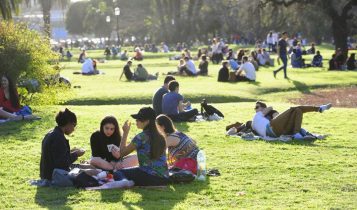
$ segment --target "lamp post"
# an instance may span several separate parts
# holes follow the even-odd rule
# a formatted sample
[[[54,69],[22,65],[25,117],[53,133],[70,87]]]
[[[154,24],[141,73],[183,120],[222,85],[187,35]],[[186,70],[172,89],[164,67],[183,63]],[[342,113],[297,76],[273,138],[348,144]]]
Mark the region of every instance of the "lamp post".
[[[117,7],[114,9],[114,13],[116,17],[116,24],[117,40],[117,45],[119,46],[120,41],[119,32],[119,23],[120,9],[121,8]]]
[[[106,16],[106,22],[109,24],[111,22],[111,18],[108,14],[108,16]],[[110,34],[107,41],[109,42],[110,36]],[[108,44],[108,43],[107,42],[107,44]]]

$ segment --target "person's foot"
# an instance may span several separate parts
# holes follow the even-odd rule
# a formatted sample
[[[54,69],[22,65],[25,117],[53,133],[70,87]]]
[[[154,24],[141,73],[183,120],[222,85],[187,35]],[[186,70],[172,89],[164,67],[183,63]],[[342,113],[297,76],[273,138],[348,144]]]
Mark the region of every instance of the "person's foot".
[[[273,71],[273,75],[275,79],[276,77],[277,71]]]
[[[297,133],[293,135],[293,139],[296,140],[303,140],[304,137],[299,133]]]
[[[321,105],[319,109],[320,114],[321,113],[331,108],[332,106],[332,105],[330,102],[329,104]]]

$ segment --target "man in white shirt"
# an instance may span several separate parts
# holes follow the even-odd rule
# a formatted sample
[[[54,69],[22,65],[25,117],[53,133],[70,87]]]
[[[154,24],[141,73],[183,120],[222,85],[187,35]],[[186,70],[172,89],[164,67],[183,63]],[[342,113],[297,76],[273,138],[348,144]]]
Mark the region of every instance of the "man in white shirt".
[[[181,72],[179,73],[183,73],[183,71],[189,76],[195,76],[197,75],[197,71],[194,63],[189,57],[186,57],[184,58],[185,62],[185,68],[181,68],[180,70]]]
[[[239,69],[236,73],[236,81],[255,81],[256,79],[256,75],[254,66],[250,61],[249,63],[248,58],[249,57],[245,56],[243,58],[243,63],[239,68]],[[242,73],[244,70],[244,75],[242,75]]]
[[[83,64],[82,67],[82,74],[87,75],[94,74],[98,74],[98,71],[95,70],[97,69],[95,69],[93,64],[93,60],[89,58],[87,58]]]
[[[293,135],[293,139],[305,139],[301,132],[301,128],[302,124],[303,114],[309,112],[319,112],[321,113],[331,108],[332,104],[327,104],[319,106],[302,106],[292,107],[275,117],[269,122],[265,115],[269,113],[272,109],[272,107],[267,107],[263,102],[257,102],[255,107],[256,113],[253,119],[252,124],[252,128],[261,136],[278,137],[282,135]]]

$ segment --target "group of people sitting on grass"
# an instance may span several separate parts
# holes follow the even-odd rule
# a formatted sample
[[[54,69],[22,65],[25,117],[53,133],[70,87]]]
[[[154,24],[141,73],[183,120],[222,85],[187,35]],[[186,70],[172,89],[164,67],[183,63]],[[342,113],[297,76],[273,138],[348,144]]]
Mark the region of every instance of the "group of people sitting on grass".
[[[347,60],[343,54],[341,49],[337,49],[335,53],[333,54],[331,59],[329,61],[329,70],[356,70],[357,68],[357,62],[355,57],[355,53],[351,53]]]
[[[254,82],[256,79],[256,70],[254,66],[249,60],[247,56],[244,56],[241,63],[238,68],[232,67],[231,61],[223,61],[222,63],[222,67],[219,71],[218,76],[218,81],[221,82],[229,82],[227,81],[233,82],[246,81],[250,81]],[[230,68],[231,70],[228,69]]]
[[[134,72],[131,71],[131,67],[133,62],[130,59],[127,63],[123,68],[122,74],[120,75],[119,80],[121,80],[122,76],[125,75],[125,78],[129,81],[140,81],[157,80],[159,75],[158,71],[155,75],[153,75],[149,74],[142,64],[138,64],[137,67]]]
[[[34,115],[32,115],[32,111],[30,107],[26,106],[22,106],[20,105],[20,101],[15,82],[14,81],[9,75],[5,74],[1,76],[0,97],[0,122],[8,121],[31,120],[40,119],[40,118]]]
[[[179,163],[188,159],[195,161],[199,149],[193,139],[176,129],[171,119],[166,115],[157,115],[153,109],[149,107],[140,108],[139,113],[130,115],[136,120],[136,127],[141,130],[128,144],[128,139],[131,128],[131,124],[127,119],[122,127],[122,133],[117,119],[112,116],[108,116],[103,119],[100,124],[99,130],[94,132],[90,137],[91,157],[88,161],[90,165],[82,165],[86,168],[97,169],[111,172],[114,176],[114,180],[120,182],[122,186],[128,187],[137,186],[156,186],[167,185],[169,182],[169,169],[174,168]],[[69,142],[65,136],[73,133],[77,124],[77,117],[71,110],[66,109],[57,113],[56,120],[57,125],[54,129],[47,133],[42,142],[42,147],[40,167],[40,178],[50,184],[56,184],[56,177],[53,177],[54,171],[63,171],[68,173],[77,159],[86,152],[82,149],[71,149]],[[68,178],[73,180],[75,178],[68,174]],[[136,152],[136,154],[131,155],[132,152]]]

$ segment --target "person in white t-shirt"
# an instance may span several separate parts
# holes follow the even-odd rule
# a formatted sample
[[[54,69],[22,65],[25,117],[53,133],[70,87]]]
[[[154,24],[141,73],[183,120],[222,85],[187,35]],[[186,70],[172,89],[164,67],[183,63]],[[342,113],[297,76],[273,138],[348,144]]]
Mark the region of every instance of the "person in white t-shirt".
[[[266,65],[267,61],[263,53],[262,49],[259,49],[257,54],[258,64],[262,66]]]
[[[96,67],[96,62],[91,59],[92,58],[87,58],[83,64],[82,67],[82,74],[87,75],[97,74],[100,72],[98,71],[97,71],[95,67]]]
[[[185,66],[184,67],[179,69],[181,75],[184,71],[188,76],[195,76],[197,75],[197,71],[194,63],[189,57],[185,57],[184,59],[185,63]]]
[[[265,115],[267,115],[274,108],[270,107],[264,107],[262,102],[257,102],[255,109],[256,113],[253,118],[252,125],[253,130],[257,132],[260,136],[267,137],[265,136],[272,137],[278,137],[282,135],[293,135],[293,139],[305,139],[301,132],[301,128],[302,124],[303,114],[309,112],[319,112],[321,113],[331,108],[332,106],[331,104],[327,104],[319,106],[302,106],[292,107],[275,117],[269,122]]]
[[[244,56],[243,59],[243,63],[239,68],[239,69],[236,73],[236,81],[255,81],[256,79],[255,67],[254,66],[251,62],[248,61],[248,57],[246,56]],[[244,75],[241,74],[244,72]]]

